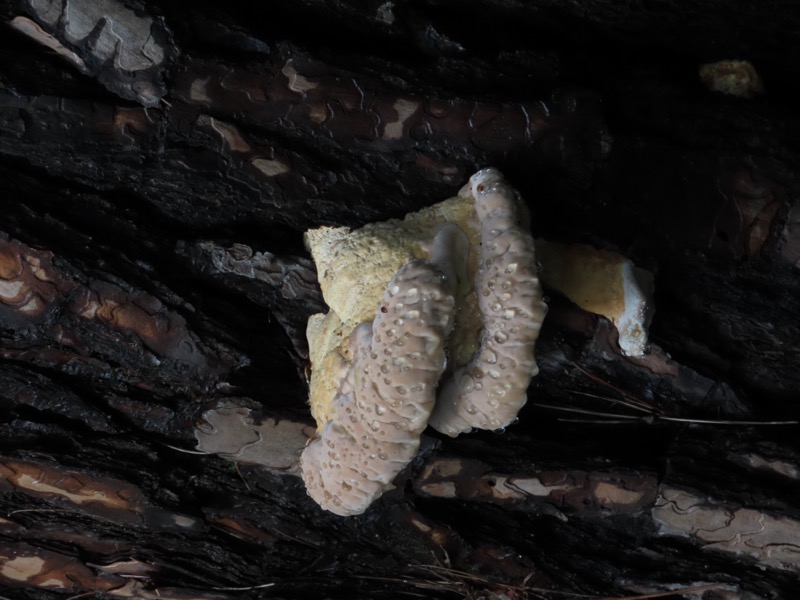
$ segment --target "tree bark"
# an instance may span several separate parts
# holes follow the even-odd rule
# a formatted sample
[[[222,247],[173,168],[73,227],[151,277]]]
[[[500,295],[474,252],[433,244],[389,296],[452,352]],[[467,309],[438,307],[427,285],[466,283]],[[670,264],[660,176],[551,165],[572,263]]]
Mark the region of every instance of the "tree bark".
[[[800,8],[789,2],[618,3],[600,0],[576,4],[541,1],[296,2],[245,6],[139,0],[0,2],[0,171],[3,183],[0,264],[0,597],[47,599],[93,594],[95,598],[465,598],[677,597],[721,600],[793,597],[800,568],[800,447],[797,436],[800,344],[800,181],[800,122],[794,108]],[[613,325],[549,291],[550,309],[536,348],[540,369],[518,421],[505,430],[448,438],[428,429],[418,457],[363,516],[342,518],[320,510],[307,496],[296,469],[298,454],[313,426],[307,405],[305,320],[325,307],[301,234],[318,225],[357,225],[397,217],[453,195],[473,171],[491,164],[519,189],[532,212],[535,237],[612,249],[655,274],[655,313],[645,358],[623,357]],[[712,91],[699,77],[700,64],[748,58],[764,83],[747,97]]]

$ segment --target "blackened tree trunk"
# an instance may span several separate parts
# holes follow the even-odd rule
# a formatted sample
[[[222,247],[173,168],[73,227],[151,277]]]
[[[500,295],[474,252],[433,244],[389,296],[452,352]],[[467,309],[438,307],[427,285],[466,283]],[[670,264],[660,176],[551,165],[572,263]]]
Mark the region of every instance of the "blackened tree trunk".
[[[715,599],[793,598],[800,569],[800,369],[800,181],[800,118],[796,109],[800,9],[794,2],[516,2],[512,0],[212,3],[133,0],[0,2],[0,191],[0,596],[8,598],[374,598],[677,597]],[[474,170],[490,165],[500,168],[530,204],[535,236],[617,250],[656,275],[650,352],[643,360],[622,357],[611,324],[554,295],[537,350],[541,369],[519,421],[503,432],[484,432],[450,439],[428,431],[419,457],[364,516],[343,519],[322,511],[306,496],[295,459],[313,425],[307,406],[305,320],[325,308],[301,236],[308,228],[333,224],[355,226],[400,215],[451,196]],[[701,64],[749,59],[757,75],[740,66],[738,95],[713,90],[725,77],[699,73]]]

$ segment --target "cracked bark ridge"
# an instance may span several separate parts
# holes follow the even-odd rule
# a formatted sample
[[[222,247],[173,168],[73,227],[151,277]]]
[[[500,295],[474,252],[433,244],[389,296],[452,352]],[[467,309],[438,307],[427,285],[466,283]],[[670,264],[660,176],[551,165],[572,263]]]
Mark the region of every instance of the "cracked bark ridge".
[[[537,360],[541,371],[534,384],[544,386],[548,396],[568,405],[575,405],[576,394],[604,398],[611,404],[607,407],[612,414],[615,400],[636,399],[655,415],[668,411],[674,416],[692,415],[732,419],[744,419],[752,415],[753,408],[731,385],[708,377],[673,358],[659,345],[651,342],[647,356],[638,358],[622,356],[617,340],[618,333],[610,323],[585,312],[562,299],[552,297],[543,332],[537,343]],[[627,382],[624,393],[603,383],[623,379]]]
[[[514,156],[583,171],[601,156],[601,124],[595,103],[568,103],[563,111],[540,103],[481,103],[456,99],[433,101],[407,98],[385,85],[307,60],[290,67],[294,78],[302,78],[310,91],[293,91],[299,84],[283,73],[287,64],[243,69],[215,63],[189,62],[177,76],[173,93],[178,100],[167,113],[110,105],[97,101],[30,96],[8,88],[0,98],[0,147],[6,153],[104,190],[112,180],[138,184],[138,193],[163,216],[176,222],[206,226],[256,218],[269,228],[287,224],[305,230],[315,224],[306,217],[312,210],[323,221],[377,220],[386,214],[367,204],[352,207],[352,197],[385,198],[398,214],[449,194],[454,186],[479,166]],[[180,148],[185,143],[202,149],[197,166],[186,162]],[[98,157],[92,153],[98,143],[116,150]],[[204,172],[204,186],[192,184],[200,167]],[[285,211],[289,203],[304,202],[303,210]],[[37,150],[46,139],[51,150],[44,154]],[[325,147],[324,157],[308,148]]]
[[[210,106],[226,107],[212,119],[200,113],[196,125],[211,127],[231,147],[241,154],[268,184],[289,185],[308,167],[279,151],[252,156],[251,144],[242,139],[239,126],[231,125],[234,118],[241,124],[242,117],[254,127],[294,141],[306,140],[348,156],[358,153],[375,167],[386,162],[379,157],[391,155],[398,167],[390,167],[403,184],[404,192],[434,198],[438,189],[444,198],[446,188],[462,181],[477,165],[518,154],[534,157],[538,152],[565,166],[601,156],[602,126],[593,102],[564,103],[568,108],[547,107],[544,103],[509,103],[466,101],[458,98],[431,99],[401,93],[379,81],[322,64],[293,51],[292,56],[245,71],[221,64],[197,63],[181,71],[176,81],[176,95],[196,113]],[[324,178],[307,176],[306,192],[316,197],[323,194]],[[352,176],[336,178],[348,184]]]
[[[167,69],[177,53],[170,34],[162,20],[134,10],[117,0],[58,0],[51,2],[29,0],[21,3],[27,16],[16,16],[10,21],[11,26],[56,52],[83,74],[93,76],[110,91],[127,100],[133,100],[149,107],[158,106],[166,91],[164,80]]]
[[[93,475],[89,472],[70,469],[40,461],[25,461],[6,459],[0,462],[0,488],[4,492],[15,490],[27,495],[31,500],[100,518],[112,520],[136,528],[194,532],[202,524],[195,519],[185,515],[169,513],[152,506],[140,489],[122,480]]]
[[[657,478],[651,474],[616,472],[551,471],[536,473],[515,474],[493,472],[488,466],[477,461],[467,461],[450,458],[439,458],[427,461],[419,477],[414,482],[415,488],[424,496],[440,498],[456,498],[471,502],[484,502],[508,506],[512,510],[525,510],[526,504],[546,503],[563,510],[574,513],[607,517],[620,514],[636,514],[647,510],[655,503],[658,486]]]
[[[12,343],[4,345],[0,353],[4,359],[101,378],[109,371],[114,372],[114,378],[146,389],[182,385],[198,390],[206,389],[231,370],[236,360],[232,354],[219,354],[206,346],[190,331],[184,318],[151,295],[137,290],[126,291],[114,284],[95,280],[83,282],[55,264],[53,253],[35,249],[4,236],[0,240],[0,315],[6,328],[13,333]],[[52,343],[42,347],[30,342],[40,336]],[[114,363],[125,367],[113,368]]]
[[[271,312],[280,323],[291,341],[296,355],[302,359],[308,359],[308,344],[305,333],[306,323],[310,315],[323,311],[324,305],[313,261],[303,257],[281,257],[268,252],[256,252],[245,244],[235,244],[227,248],[205,240],[192,246],[182,243],[178,245],[177,251],[187,257],[191,267],[203,276],[224,286],[228,289],[235,289],[259,306]]]

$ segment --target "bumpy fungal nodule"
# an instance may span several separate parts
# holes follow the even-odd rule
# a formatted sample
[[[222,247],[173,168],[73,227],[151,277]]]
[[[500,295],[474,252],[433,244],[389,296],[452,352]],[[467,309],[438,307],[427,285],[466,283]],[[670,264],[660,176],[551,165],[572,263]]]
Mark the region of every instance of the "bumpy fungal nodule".
[[[301,470],[309,495],[325,509],[343,516],[360,514],[392,485],[392,481],[417,453],[420,435],[428,423],[452,437],[473,428],[496,429],[509,425],[526,401],[526,389],[537,370],[533,350],[546,309],[538,280],[533,241],[523,217],[525,207],[497,169],[485,169],[475,174],[457,197],[401,220],[369,225],[354,232],[341,228],[324,228],[307,233],[306,240],[317,263],[323,294],[331,309],[327,315],[316,315],[309,320],[308,334],[312,366],[310,405],[318,426],[317,435],[301,456]],[[377,301],[381,292],[377,313],[365,310],[365,304]],[[441,378],[446,382],[437,396],[436,388]]]
[[[442,225],[452,224],[463,230],[468,238],[451,250],[451,255],[468,262],[459,269],[469,273],[461,273],[457,297],[459,310],[454,329],[450,336],[450,361],[467,362],[478,343],[475,334],[480,325],[476,299],[469,293],[477,259],[476,249],[479,245],[479,228],[471,199],[457,196],[399,219],[369,224],[355,230],[344,227],[323,227],[305,232],[305,242],[314,259],[323,296],[329,310],[326,314],[311,315],[308,322],[307,333],[312,370],[309,385],[309,402],[312,415],[320,430],[332,416],[333,400],[352,359],[347,341],[358,324],[374,319],[375,310],[391,278],[410,257],[427,260],[431,257],[430,243]]]
[[[390,282],[380,302],[374,321],[363,323],[356,328],[349,340],[353,358],[334,400],[331,418],[301,455],[301,471],[309,494],[322,508],[343,516],[361,514],[378,497],[391,487],[392,480],[416,455],[421,434],[427,424],[435,399],[435,387],[446,365],[444,345],[452,327],[458,257],[453,257],[453,249],[463,244],[464,233],[455,225],[444,225],[437,233],[432,245],[430,260],[413,260],[402,265]]]
[[[483,169],[470,178],[469,188],[481,226],[481,243],[475,286],[482,323],[480,346],[467,365],[457,369],[441,390],[430,424],[441,432],[454,437],[473,428],[486,429],[500,429],[511,423],[527,400],[527,389],[531,379],[538,371],[534,355],[534,344],[547,311],[537,273],[533,238],[527,228],[523,228],[516,194],[496,169]]]
[[[490,168],[477,172],[455,197],[395,220],[370,224],[358,229],[324,227],[306,232],[305,241],[315,261],[323,295],[330,311],[310,317],[307,332],[312,369],[308,399],[318,432],[301,456],[301,469],[309,495],[325,509],[343,516],[359,514],[393,485],[392,481],[417,453],[420,436],[427,424],[452,437],[472,429],[500,429],[511,423],[525,403],[530,379],[538,373],[533,349],[547,308],[542,298],[536,254],[539,249],[550,286],[587,309],[608,317],[618,326],[623,354],[638,355],[646,348],[646,331],[652,309],[649,299],[650,280],[626,258],[607,251],[582,252],[580,248],[534,241],[528,229],[526,208],[498,170]]]

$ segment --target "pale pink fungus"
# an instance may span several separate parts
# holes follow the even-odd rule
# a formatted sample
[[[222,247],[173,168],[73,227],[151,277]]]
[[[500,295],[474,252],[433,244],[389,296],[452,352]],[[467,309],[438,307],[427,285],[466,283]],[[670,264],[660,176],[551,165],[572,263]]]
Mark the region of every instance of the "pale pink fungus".
[[[483,169],[471,177],[469,186],[481,226],[481,245],[475,285],[483,326],[479,347],[468,364],[458,369],[442,388],[429,424],[441,432],[454,437],[473,428],[500,429],[511,423],[527,400],[527,389],[531,379],[538,371],[534,355],[534,345],[547,310],[538,279],[533,238],[527,228],[522,226],[516,193],[496,169]]]
[[[354,358],[334,400],[333,415],[301,455],[301,469],[308,493],[322,508],[343,516],[362,514],[370,504],[388,489],[396,476],[414,457],[418,451],[420,435],[426,426],[435,400],[435,387],[445,367],[444,345],[453,323],[455,286],[452,247],[462,243],[463,232],[455,225],[445,225],[439,230],[433,243],[430,261],[413,260],[403,265],[389,283],[372,322],[362,323],[351,335],[350,342]]]

